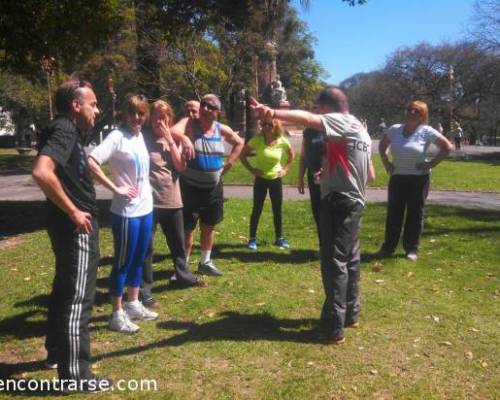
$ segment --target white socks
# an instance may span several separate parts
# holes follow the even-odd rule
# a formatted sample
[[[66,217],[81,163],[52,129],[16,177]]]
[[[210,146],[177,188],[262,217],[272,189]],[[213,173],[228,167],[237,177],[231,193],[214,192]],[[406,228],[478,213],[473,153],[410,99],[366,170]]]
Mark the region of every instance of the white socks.
[[[202,250],[201,252],[200,259],[200,263],[203,264],[207,263],[209,260],[210,262],[211,250]]]

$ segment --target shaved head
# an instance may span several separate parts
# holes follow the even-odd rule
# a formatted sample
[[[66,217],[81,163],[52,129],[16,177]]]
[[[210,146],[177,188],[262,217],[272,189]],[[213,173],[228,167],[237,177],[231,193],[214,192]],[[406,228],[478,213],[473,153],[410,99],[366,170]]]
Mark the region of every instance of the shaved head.
[[[184,104],[185,116],[192,118],[198,118],[199,116],[200,103],[198,101],[194,100],[189,100],[191,101],[188,101]]]
[[[336,112],[349,112],[348,100],[346,95],[340,87],[336,86],[329,86],[322,91],[319,95],[317,100],[317,104],[321,106],[327,106],[331,108]]]

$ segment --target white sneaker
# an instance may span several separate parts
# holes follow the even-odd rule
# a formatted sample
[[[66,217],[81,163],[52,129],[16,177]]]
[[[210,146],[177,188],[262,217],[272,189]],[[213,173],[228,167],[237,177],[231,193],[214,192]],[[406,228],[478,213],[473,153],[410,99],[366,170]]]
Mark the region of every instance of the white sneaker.
[[[123,311],[119,312],[114,312],[109,320],[109,328],[114,331],[125,333],[135,333],[140,329],[139,326],[131,322],[127,314]]]
[[[135,303],[128,302],[124,308],[126,313],[131,320],[154,320],[158,318],[159,314],[146,308],[141,302],[133,302]]]

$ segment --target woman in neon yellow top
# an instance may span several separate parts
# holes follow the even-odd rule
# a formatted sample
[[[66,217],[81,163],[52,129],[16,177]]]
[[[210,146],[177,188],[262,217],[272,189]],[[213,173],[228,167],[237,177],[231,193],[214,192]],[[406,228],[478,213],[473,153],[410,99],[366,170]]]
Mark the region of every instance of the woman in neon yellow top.
[[[279,120],[274,119],[269,121],[263,121],[261,133],[250,140],[245,146],[240,157],[242,163],[255,177],[253,192],[253,205],[250,223],[250,235],[248,243],[248,249],[257,250],[256,232],[259,220],[268,190],[272,206],[276,241],[275,244],[281,248],[289,248],[288,242],[282,235],[282,202],[283,198],[282,181],[282,177],[286,175],[294,157],[292,148],[288,140],[283,136],[284,130]],[[247,157],[250,152],[255,152],[255,157],[252,166],[248,161]],[[284,156],[288,157],[287,158],[284,166],[281,162]]]

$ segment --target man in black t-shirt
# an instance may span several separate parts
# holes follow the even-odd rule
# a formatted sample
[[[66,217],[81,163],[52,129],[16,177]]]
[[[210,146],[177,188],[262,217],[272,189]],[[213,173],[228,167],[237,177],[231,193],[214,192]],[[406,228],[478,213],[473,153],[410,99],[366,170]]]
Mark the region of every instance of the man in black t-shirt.
[[[40,138],[39,153],[33,168],[33,178],[47,197],[48,203],[48,225],[47,229],[55,256],[56,268],[48,311],[48,330],[46,340],[46,347],[48,354],[46,366],[53,368],[57,366],[60,379],[73,379],[80,382],[97,379],[90,371],[91,360],[88,324],[94,299],[99,252],[96,198],[95,192],[88,168],[86,155],[83,146],[83,136],[95,123],[95,119],[99,112],[96,97],[89,82],[68,81],[59,87],[55,97],[56,106],[59,114],[43,131]],[[79,389],[90,390],[94,386],[110,384],[108,379],[98,379],[97,384],[84,386]]]

